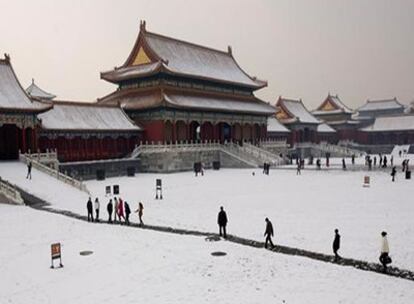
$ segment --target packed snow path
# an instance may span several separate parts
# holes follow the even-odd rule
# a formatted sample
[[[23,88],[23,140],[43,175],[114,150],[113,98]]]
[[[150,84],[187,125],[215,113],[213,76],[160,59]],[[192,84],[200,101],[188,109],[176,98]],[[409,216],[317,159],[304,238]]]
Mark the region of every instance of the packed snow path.
[[[362,270],[380,273],[386,275],[414,281],[414,272],[408,270],[400,269],[396,267],[388,267],[387,272],[384,273],[381,265],[364,261],[346,258],[342,258],[336,262],[333,257],[333,256],[292,247],[277,245],[270,249],[276,253],[306,257],[315,260],[345,266],[351,266]],[[24,190],[19,188],[26,205],[30,206],[33,208],[67,216],[73,218],[87,222],[87,217],[75,213],[71,211],[67,211],[50,208],[48,203]],[[127,227],[131,227],[171,233],[183,235],[187,235],[211,237],[219,237],[218,234],[185,229],[181,229],[162,226],[146,225],[142,226],[136,223],[132,223]],[[264,247],[264,243],[228,234],[226,240],[238,244],[258,248]],[[109,224],[105,221],[95,222],[95,224],[122,225],[126,225],[123,223],[115,223]]]

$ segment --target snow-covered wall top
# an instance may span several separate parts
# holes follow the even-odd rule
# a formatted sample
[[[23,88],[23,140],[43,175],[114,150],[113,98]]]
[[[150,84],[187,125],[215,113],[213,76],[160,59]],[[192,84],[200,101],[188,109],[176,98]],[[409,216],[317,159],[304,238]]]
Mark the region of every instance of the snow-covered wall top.
[[[104,106],[89,105],[86,103],[65,103],[55,102],[53,109],[45,113],[39,115],[43,129],[62,130],[82,130],[115,131],[119,130],[126,131],[138,131],[141,129],[133,123],[126,115],[121,108]]]

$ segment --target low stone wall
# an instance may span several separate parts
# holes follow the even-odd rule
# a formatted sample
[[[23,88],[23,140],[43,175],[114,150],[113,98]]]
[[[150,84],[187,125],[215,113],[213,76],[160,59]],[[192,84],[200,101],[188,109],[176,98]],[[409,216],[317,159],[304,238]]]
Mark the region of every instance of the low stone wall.
[[[220,162],[222,168],[248,168],[249,166],[226,153],[217,149],[218,150],[202,151],[176,151],[145,153],[140,154],[140,172],[160,172],[166,173],[184,171],[192,171],[195,162],[202,162],[206,169],[212,168],[212,163],[216,161]]]
[[[59,171],[81,180],[89,180],[97,178],[97,171],[101,170],[105,171],[105,177],[127,176],[127,168],[131,167],[135,168],[135,172],[142,172],[141,170],[140,159],[115,159],[113,160],[101,160],[93,161],[77,162],[61,163],[59,166]]]

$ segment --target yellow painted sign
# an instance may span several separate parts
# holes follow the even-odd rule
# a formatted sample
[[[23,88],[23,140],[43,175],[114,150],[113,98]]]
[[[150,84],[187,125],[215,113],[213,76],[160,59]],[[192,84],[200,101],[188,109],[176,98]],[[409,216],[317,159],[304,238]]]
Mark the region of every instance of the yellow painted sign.
[[[139,65],[151,63],[151,60],[143,49],[141,46],[132,64],[133,65]]]

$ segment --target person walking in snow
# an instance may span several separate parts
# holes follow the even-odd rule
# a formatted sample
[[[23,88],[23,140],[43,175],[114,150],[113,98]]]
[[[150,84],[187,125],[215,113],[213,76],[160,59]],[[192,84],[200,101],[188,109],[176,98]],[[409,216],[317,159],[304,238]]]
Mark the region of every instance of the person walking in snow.
[[[392,177],[392,182],[396,181],[395,180],[396,172],[396,168],[395,165],[392,169],[391,175]]]
[[[273,237],[274,233],[273,226],[271,222],[268,218],[265,219],[266,225],[266,227],[264,235],[266,237],[265,240],[265,247],[266,249],[269,242],[270,244],[273,249],[274,245],[271,238]]]
[[[128,203],[127,202],[127,201],[124,202],[125,214],[125,221],[128,226],[130,224],[129,219],[129,217],[131,213],[130,207]]]
[[[377,159],[375,155],[373,158],[373,162],[375,168],[376,167]]]
[[[138,213],[140,224],[140,225],[144,225],[143,221],[142,220],[143,212],[144,208],[142,202],[139,202],[137,210],[135,210],[135,213]]]
[[[96,217],[95,215],[95,221],[98,222],[99,222],[99,215],[100,207],[100,203],[98,198],[96,198],[94,204]]]
[[[381,239],[381,253],[379,259],[381,263],[383,266],[383,271],[386,272],[387,266],[389,264],[393,261],[391,259],[389,256],[389,246],[387,238],[387,234],[384,230],[381,234],[382,238]]]
[[[27,163],[27,174],[26,179],[32,179],[31,170],[32,172],[32,161],[29,161],[28,165]]]
[[[123,218],[125,221],[124,208],[124,204],[121,198],[119,198],[118,201],[118,212],[119,220],[120,222]]]
[[[88,222],[92,221],[92,222],[94,221],[93,216],[93,206],[92,201],[90,196],[87,202],[87,210],[88,218]]]
[[[299,162],[297,166],[297,170],[296,175],[301,175],[301,162]]]
[[[355,154],[352,154],[351,159],[352,165],[355,165]]]
[[[381,168],[383,164],[383,159],[381,154],[379,154],[379,167]]]
[[[218,214],[218,218],[217,222],[219,226],[219,235],[224,237],[225,238],[227,237],[226,232],[226,226],[228,221],[226,213],[224,210],[223,206],[221,206]]]
[[[383,168],[387,168],[387,158],[388,157],[384,156],[383,161]]]
[[[394,163],[393,155],[391,155],[390,160],[390,164],[392,168],[393,166],[393,161]]]
[[[336,261],[341,257],[338,255],[338,251],[340,248],[340,235],[337,228],[334,230],[335,234],[333,244],[333,250],[335,257],[335,261]]]
[[[342,169],[345,170],[346,170],[346,165],[345,160],[346,159],[342,158]]]
[[[112,218],[113,208],[112,199],[110,199],[107,205],[108,219],[108,223],[112,223]]]
[[[117,197],[114,197],[114,204],[113,208],[114,216],[114,223],[118,222],[117,221],[117,220],[120,221],[119,216],[118,210],[119,208],[119,203]]]

